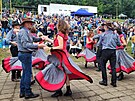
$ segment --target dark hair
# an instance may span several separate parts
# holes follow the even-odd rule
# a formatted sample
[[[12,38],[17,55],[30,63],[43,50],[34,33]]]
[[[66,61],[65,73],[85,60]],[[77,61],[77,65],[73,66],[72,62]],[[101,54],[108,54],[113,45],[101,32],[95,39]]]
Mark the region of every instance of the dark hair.
[[[100,30],[98,31],[105,32],[105,29],[101,28],[98,29]]]
[[[37,31],[36,27],[34,25],[31,29],[31,33],[36,33]]]
[[[20,26],[20,23],[16,20],[12,22],[12,27],[14,28],[16,26]]]
[[[90,34],[93,34],[93,30],[91,29],[88,33],[87,35],[88,37],[92,35]]]
[[[69,27],[67,23],[63,20],[60,19],[58,22],[57,26],[59,31],[63,33],[63,34],[67,34],[69,31]]]
[[[120,36],[121,33],[122,35],[122,30],[120,28],[116,27],[117,28],[114,28]]]

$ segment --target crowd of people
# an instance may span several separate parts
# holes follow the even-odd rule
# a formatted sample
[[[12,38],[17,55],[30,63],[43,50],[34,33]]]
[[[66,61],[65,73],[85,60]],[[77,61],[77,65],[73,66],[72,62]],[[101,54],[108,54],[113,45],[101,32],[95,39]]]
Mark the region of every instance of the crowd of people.
[[[16,81],[20,80],[20,93],[19,97],[21,98],[25,97],[25,99],[34,98],[39,96],[39,94],[35,94],[32,92],[31,85],[36,81],[32,81],[33,76],[32,69],[33,66],[37,68],[41,69],[35,76],[36,80],[42,88],[49,91],[56,91],[52,96],[53,97],[63,96],[62,88],[65,83],[67,90],[64,96],[71,96],[72,92],[70,88],[70,80],[80,79],[84,79],[93,84],[92,78],[84,73],[76,63],[70,58],[70,54],[78,59],[80,57],[84,57],[85,61],[85,68],[88,68],[87,63],[90,62],[94,62],[94,66],[98,69],[96,70],[102,72],[102,77],[98,84],[106,86],[108,85],[106,67],[107,62],[109,59],[110,63],[107,68],[109,69],[112,76],[111,80],[111,84],[113,87],[117,87],[117,80],[122,80],[124,77],[124,72],[129,74],[135,70],[135,59],[129,55],[126,51],[128,43],[131,42],[131,46],[132,50],[131,53],[135,55],[134,49],[135,45],[135,28],[134,23],[130,23],[126,19],[125,22],[106,21],[101,18],[87,17],[77,17],[58,15],[47,16],[45,15],[34,15],[30,12],[24,13],[21,12],[17,14],[8,15],[4,14],[1,23],[1,34],[2,44],[3,48],[10,45],[10,51],[13,57],[3,59],[3,67],[6,72],[12,72],[11,80]],[[46,55],[45,50],[50,50],[51,55]],[[116,73],[120,73],[117,77]],[[22,75],[20,74],[22,69]]]

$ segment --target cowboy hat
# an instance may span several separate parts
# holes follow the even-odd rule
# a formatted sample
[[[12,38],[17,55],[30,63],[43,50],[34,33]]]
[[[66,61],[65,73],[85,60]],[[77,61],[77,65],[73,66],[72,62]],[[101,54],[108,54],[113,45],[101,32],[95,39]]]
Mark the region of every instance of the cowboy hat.
[[[114,26],[113,25],[111,22],[107,22],[103,25],[106,26],[110,29],[113,29]]]
[[[21,25],[25,25],[23,24],[27,22],[35,23],[36,22],[32,21],[32,18],[23,18],[22,21]]]

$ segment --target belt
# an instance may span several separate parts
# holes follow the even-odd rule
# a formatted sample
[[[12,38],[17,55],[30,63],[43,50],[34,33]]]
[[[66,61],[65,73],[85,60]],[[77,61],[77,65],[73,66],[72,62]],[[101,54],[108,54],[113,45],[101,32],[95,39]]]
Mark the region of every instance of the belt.
[[[29,54],[33,53],[31,51],[27,52],[28,51],[24,52],[26,51],[19,51],[17,52],[24,53],[31,53]]]

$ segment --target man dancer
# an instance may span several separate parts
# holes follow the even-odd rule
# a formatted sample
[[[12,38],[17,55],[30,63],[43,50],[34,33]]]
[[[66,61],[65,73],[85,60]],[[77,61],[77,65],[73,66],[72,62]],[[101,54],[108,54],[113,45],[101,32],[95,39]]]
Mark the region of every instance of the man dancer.
[[[102,77],[102,81],[99,82],[100,86],[101,85],[107,86],[107,80],[106,65],[107,61],[109,60],[110,62],[112,73],[111,84],[113,87],[117,87],[116,82],[117,77],[116,76],[116,67],[115,69],[116,61],[116,46],[120,46],[121,45],[120,41],[119,36],[112,31],[113,29],[113,27],[111,23],[109,22],[105,24],[104,25],[105,32],[103,34],[94,36],[94,38],[93,39],[101,37],[100,40],[102,47],[101,59],[100,63],[103,65],[101,65]]]
[[[25,97],[25,99],[34,98],[38,97],[40,95],[38,94],[34,94],[31,89],[30,87],[31,85],[32,69],[32,52],[38,49],[38,48],[42,48],[45,47],[45,44],[33,44],[33,42],[38,42],[42,40],[43,39],[45,39],[45,37],[39,38],[35,38],[30,32],[31,27],[32,27],[34,22],[30,19],[32,18],[24,18],[21,25],[23,26],[23,27],[18,34],[17,42],[18,44],[18,48],[19,54],[18,52],[18,57],[22,64],[23,73],[22,74],[20,85],[20,98]]]

